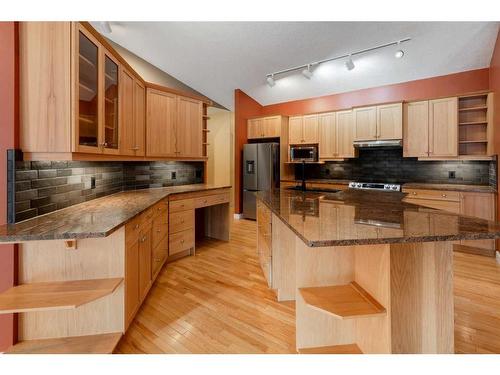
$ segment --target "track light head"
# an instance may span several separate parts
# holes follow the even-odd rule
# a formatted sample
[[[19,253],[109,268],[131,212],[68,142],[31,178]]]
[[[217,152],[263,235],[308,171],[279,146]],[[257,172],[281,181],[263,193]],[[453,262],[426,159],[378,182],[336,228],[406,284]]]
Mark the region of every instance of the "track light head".
[[[404,52],[403,50],[399,50],[395,52],[395,58],[400,59],[404,56]]]
[[[312,78],[313,74],[310,63],[308,64],[306,68],[303,71],[302,69],[302,74],[305,78],[310,79]]]
[[[352,60],[351,55],[349,55],[349,57],[347,61],[346,60],[345,65],[348,71],[350,71],[354,69],[355,67],[355,65],[353,61]]]
[[[102,21],[101,23],[100,21],[100,26],[103,33],[109,34],[112,33],[112,28],[111,30],[110,22],[106,21]]]
[[[267,80],[266,78],[267,84],[271,87],[275,86],[276,83],[274,79],[274,74],[267,76]]]

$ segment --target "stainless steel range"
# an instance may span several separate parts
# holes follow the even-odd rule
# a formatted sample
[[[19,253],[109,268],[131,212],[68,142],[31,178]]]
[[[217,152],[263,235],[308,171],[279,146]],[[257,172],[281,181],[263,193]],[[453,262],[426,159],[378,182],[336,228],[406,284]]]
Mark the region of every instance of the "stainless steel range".
[[[399,184],[374,183],[358,182],[349,182],[349,188],[351,189],[372,190],[385,191],[389,191],[400,192],[401,190],[401,185]]]

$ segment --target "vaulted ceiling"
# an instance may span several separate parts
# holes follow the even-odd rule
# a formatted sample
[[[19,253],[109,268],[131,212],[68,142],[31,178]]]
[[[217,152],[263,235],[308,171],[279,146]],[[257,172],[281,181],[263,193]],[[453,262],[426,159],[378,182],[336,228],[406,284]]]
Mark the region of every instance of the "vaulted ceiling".
[[[263,105],[336,93],[442,75],[489,66],[498,30],[498,23],[490,22],[111,22],[112,32],[107,37],[229,109],[234,107],[234,89],[240,88]],[[266,75],[272,72],[355,51],[408,37],[412,40],[400,46],[406,51],[402,59],[394,58],[395,46],[353,58],[356,68],[350,71],[344,68],[344,60],[321,65],[315,70],[312,79],[308,80],[298,72],[278,78],[274,87],[266,85]]]

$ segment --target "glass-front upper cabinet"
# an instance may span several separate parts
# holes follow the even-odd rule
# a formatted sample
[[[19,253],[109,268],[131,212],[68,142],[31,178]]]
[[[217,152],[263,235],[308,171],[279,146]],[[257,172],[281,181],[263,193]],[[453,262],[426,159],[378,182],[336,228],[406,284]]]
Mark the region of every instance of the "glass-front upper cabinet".
[[[77,90],[78,96],[77,107],[77,139],[78,151],[91,152],[99,152],[99,107],[99,102],[100,98],[99,91],[99,59],[100,53],[98,45],[91,35],[79,28],[77,41],[78,45],[78,57],[77,61],[78,83]]]
[[[118,117],[119,109],[118,105],[119,95],[119,82],[118,84],[119,76],[118,72],[119,68],[117,61],[109,54],[104,53],[104,145],[103,143],[104,150],[109,152],[118,151],[119,145],[119,121]]]

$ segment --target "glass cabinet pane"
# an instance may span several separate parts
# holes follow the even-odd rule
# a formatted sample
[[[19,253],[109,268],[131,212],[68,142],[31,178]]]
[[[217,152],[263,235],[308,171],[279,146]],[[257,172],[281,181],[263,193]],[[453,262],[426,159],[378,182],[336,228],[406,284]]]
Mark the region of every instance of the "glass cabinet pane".
[[[105,102],[104,109],[105,107],[104,116],[104,134],[105,148],[118,149],[118,65],[106,55],[105,58]]]
[[[78,107],[79,145],[91,146],[98,147],[98,53],[98,47],[93,43],[81,32],[79,34],[79,61],[78,65],[79,83],[79,102]]]

